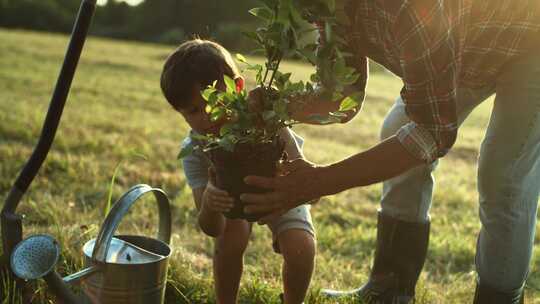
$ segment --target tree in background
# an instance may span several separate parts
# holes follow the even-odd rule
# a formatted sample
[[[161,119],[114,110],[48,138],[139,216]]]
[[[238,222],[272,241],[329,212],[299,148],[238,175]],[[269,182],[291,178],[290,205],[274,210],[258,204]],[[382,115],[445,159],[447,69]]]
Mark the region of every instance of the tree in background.
[[[233,5],[231,1],[215,0],[147,0],[136,6],[131,6],[120,0],[110,0],[104,5],[97,8],[91,31],[92,34],[114,38],[129,39],[163,43],[177,44],[186,39],[196,35],[206,38],[216,39],[229,48],[236,49],[246,49],[250,45],[247,39],[243,39],[241,31],[252,29],[256,20],[247,12],[251,8],[258,5],[257,1],[249,0],[235,0]],[[0,26],[5,27],[69,33],[80,5],[80,1],[72,0],[0,0]]]

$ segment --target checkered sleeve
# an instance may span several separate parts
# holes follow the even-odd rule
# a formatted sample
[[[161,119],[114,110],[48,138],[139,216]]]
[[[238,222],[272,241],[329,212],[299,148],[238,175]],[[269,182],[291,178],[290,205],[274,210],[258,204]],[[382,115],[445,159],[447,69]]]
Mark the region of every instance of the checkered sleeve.
[[[398,131],[397,137],[406,149],[417,158],[429,163],[446,154],[455,142],[457,135],[456,94],[456,45],[453,20],[446,11],[442,0],[437,1],[429,0],[405,1],[395,18],[392,29],[400,53],[399,58],[403,74],[404,85],[401,95],[406,105],[406,111],[411,122]]]

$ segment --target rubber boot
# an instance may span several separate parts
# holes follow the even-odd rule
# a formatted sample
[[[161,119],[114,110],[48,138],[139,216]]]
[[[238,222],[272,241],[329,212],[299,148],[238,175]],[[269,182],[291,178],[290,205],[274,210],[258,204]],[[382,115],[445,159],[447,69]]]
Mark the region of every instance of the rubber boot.
[[[429,240],[430,222],[422,223],[412,223],[399,220],[379,212],[378,217],[376,249],[372,270],[368,282],[359,288],[351,291],[340,291],[325,289],[321,291],[327,298],[342,299],[356,298],[364,303],[403,304],[412,303],[415,292],[415,287],[424,264],[426,256]]]
[[[512,292],[506,293],[501,292],[494,289],[488,286],[477,283],[474,299],[474,304],[524,304],[524,297],[523,288],[518,289]]]

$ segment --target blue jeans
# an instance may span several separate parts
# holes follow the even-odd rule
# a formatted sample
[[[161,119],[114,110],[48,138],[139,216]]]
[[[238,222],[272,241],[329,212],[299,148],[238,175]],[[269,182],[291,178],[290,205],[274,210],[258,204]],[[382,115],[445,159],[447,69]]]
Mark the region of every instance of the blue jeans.
[[[540,187],[540,54],[523,56],[506,67],[492,86],[479,89],[460,88],[458,92],[457,111],[460,124],[465,120],[474,108],[495,92],[496,96],[489,124],[481,146],[478,167],[479,214],[482,225],[477,244],[476,267],[481,283],[500,291],[509,292],[522,288],[528,273],[532,252]],[[416,222],[428,222],[434,182],[432,172],[437,168],[437,161],[411,170],[384,183],[381,206],[383,213],[405,221]],[[386,116],[381,133],[381,139],[391,136],[403,125],[409,121],[405,113],[403,101],[399,98]]]

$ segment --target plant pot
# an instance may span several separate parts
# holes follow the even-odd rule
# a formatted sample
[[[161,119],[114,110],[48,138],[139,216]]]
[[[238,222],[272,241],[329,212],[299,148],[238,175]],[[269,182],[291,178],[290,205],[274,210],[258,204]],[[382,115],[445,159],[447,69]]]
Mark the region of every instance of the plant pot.
[[[244,193],[262,193],[269,192],[269,190],[244,184],[244,177],[251,175],[274,177],[276,174],[278,161],[282,158],[284,150],[284,143],[277,136],[272,142],[261,144],[237,144],[234,151],[230,152],[223,149],[215,149],[207,152],[216,172],[216,186],[228,192],[234,199],[234,207],[228,212],[223,214],[230,219],[245,219],[251,222],[255,222],[267,214],[246,214],[243,210],[245,205],[240,199],[240,195]]]

